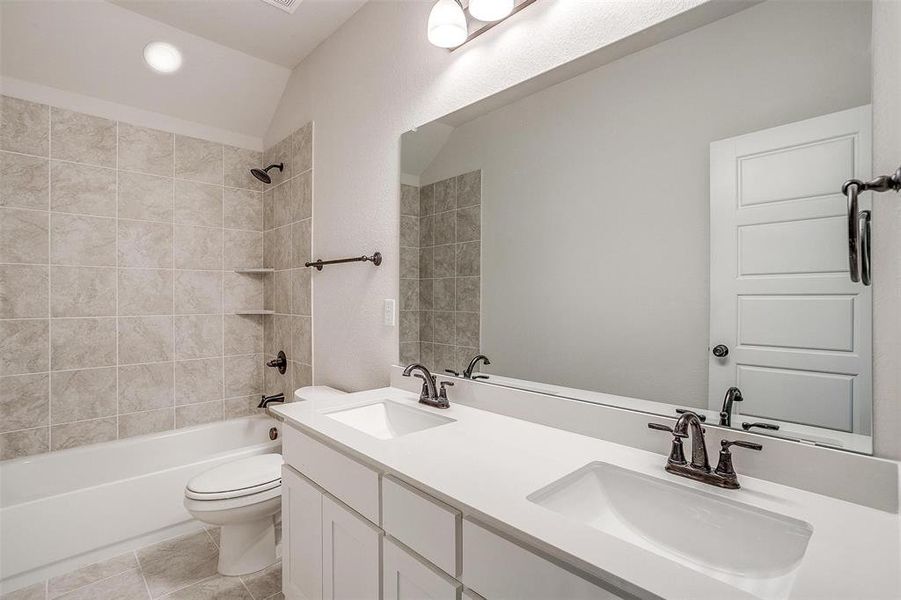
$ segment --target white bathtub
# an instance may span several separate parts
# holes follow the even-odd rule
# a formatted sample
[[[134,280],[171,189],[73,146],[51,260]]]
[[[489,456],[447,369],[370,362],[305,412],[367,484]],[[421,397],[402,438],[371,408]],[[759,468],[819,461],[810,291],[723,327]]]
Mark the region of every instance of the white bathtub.
[[[277,422],[265,417],[250,417],[18,459],[0,463],[0,591],[8,591],[199,527],[183,507],[183,492],[186,482],[197,473],[224,462],[250,455],[280,451],[280,440],[270,441],[268,432]]]

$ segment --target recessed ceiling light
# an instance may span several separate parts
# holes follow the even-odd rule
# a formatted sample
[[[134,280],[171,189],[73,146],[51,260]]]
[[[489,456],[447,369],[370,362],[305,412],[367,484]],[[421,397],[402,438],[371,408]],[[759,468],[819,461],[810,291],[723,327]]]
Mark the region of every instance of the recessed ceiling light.
[[[143,53],[145,62],[154,70],[161,73],[172,73],[178,70],[182,64],[182,56],[180,51],[173,45],[165,42],[151,42],[145,46]]]

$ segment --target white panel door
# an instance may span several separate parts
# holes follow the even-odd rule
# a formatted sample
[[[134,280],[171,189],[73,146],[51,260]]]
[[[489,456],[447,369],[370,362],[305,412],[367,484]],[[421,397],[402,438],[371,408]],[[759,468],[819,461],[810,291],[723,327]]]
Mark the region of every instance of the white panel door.
[[[289,466],[282,465],[282,517],[283,535],[282,539],[283,589],[287,600],[319,600],[322,596],[322,493]]]
[[[710,149],[711,192],[710,203],[711,274],[710,347],[724,343],[730,351],[726,358],[709,357],[709,408],[719,410],[727,388],[738,385],[744,396],[740,412],[757,417],[800,423],[869,435],[871,426],[871,342],[872,312],[870,288],[849,281],[846,201],[839,188],[849,178],[871,178],[871,109],[868,105],[712,143]],[[863,194],[860,209],[869,208],[870,194]]]
[[[323,598],[330,600],[379,600],[381,596],[381,531],[368,521],[327,496],[323,496],[322,513],[322,548]]]
[[[392,539],[383,537],[383,600],[459,600],[462,585],[435,567],[424,562],[409,552]]]

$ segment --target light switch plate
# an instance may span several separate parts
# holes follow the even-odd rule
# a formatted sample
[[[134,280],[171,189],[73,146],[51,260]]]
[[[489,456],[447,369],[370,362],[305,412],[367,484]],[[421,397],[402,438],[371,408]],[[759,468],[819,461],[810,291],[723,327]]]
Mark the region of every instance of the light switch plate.
[[[396,304],[394,299],[385,299],[384,302],[383,317],[384,325],[390,327],[396,326],[396,313],[395,306]]]

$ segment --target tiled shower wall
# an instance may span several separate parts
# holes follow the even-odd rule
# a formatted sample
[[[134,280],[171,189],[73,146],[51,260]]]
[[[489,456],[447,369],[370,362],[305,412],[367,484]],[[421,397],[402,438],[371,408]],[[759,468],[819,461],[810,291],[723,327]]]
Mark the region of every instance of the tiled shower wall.
[[[295,389],[312,384],[311,269],[304,266],[311,256],[313,156],[313,125],[308,123],[264,152],[265,164],[284,163],[284,171],[269,170],[273,182],[263,192],[264,234],[264,266],[276,270],[264,276],[265,308],[274,312],[264,317],[265,356],[274,358],[281,349],[288,356],[288,368],[283,375],[273,368],[265,368],[265,390],[267,394],[285,393],[288,400]]]
[[[447,369],[462,370],[473,356],[479,353],[480,324],[481,171],[474,171],[417,188],[409,185],[401,185],[401,240],[400,361],[404,364],[418,361],[437,373]]]
[[[0,460],[256,413],[263,382],[263,316],[234,314],[244,309],[263,309],[263,275],[236,274],[235,269],[263,267],[263,187],[248,171],[262,162],[261,153],[5,97],[0,108]],[[281,146],[279,160],[295,164],[294,147]],[[305,156],[311,155],[310,141],[300,145]],[[297,302],[308,316],[309,303]]]

